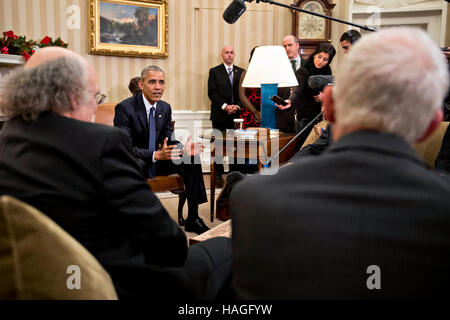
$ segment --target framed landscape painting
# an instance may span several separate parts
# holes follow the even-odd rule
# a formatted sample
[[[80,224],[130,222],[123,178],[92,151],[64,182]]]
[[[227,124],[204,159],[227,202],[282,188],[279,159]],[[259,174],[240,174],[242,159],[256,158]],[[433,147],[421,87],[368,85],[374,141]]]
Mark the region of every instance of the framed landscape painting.
[[[119,0],[89,0],[89,54],[124,56],[160,58],[168,57],[168,0],[135,0],[131,1]]]

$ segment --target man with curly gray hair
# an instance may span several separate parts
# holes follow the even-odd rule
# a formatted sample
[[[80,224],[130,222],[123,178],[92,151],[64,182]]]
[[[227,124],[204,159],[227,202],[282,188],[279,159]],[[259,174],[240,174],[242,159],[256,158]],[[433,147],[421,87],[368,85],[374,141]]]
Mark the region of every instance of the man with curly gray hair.
[[[83,57],[66,49],[49,47],[38,50],[30,59],[25,66],[8,80],[0,108],[10,118],[0,133],[0,195],[9,194],[37,208],[51,218],[89,250],[110,274],[120,298],[199,299],[214,299],[224,287],[229,289],[230,259],[230,239],[216,238],[188,247],[185,234],[172,219],[147,184],[131,148],[128,135],[122,129],[90,123],[97,106],[104,97],[99,92],[93,67]]]
[[[428,169],[412,148],[410,144],[424,139],[438,126],[442,117],[441,106],[448,84],[448,73],[444,55],[425,32],[419,29],[393,28],[366,35],[356,43],[339,68],[334,88],[326,87],[324,103],[326,116],[333,124],[333,144],[321,155],[281,168],[277,175],[249,178],[237,185],[231,196],[231,208],[233,227],[233,270],[236,293],[239,297],[256,299],[337,299],[448,298],[450,259],[450,180]],[[273,199],[270,204],[263,199]]]

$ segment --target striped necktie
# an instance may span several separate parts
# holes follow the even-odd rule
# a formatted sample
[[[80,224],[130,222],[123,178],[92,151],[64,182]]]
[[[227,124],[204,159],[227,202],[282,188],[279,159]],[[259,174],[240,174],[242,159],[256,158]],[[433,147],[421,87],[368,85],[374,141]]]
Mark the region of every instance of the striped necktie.
[[[227,70],[228,68],[228,74],[231,85],[232,93],[232,102],[231,102],[233,105],[234,101],[233,84],[233,71],[232,67],[228,67]]]

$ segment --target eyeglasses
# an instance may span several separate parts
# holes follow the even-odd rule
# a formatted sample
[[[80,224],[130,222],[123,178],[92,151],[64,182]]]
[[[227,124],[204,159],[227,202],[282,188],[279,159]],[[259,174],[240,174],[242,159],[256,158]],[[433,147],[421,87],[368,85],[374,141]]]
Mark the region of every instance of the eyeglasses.
[[[106,95],[102,93],[97,93],[95,96],[96,101],[97,105],[100,105],[105,101]]]

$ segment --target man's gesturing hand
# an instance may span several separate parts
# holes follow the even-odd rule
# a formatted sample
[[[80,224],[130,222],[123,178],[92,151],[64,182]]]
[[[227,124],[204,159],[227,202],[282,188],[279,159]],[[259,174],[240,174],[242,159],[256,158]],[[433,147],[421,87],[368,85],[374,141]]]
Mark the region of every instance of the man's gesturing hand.
[[[182,151],[178,149],[175,149],[177,145],[167,145],[168,138],[166,137],[163,143],[163,146],[161,150],[157,151],[155,151],[155,160],[173,160],[180,159]]]
[[[184,147],[184,151],[186,155],[190,156],[197,155],[201,153],[205,147],[201,142],[190,142],[191,138],[191,136],[189,136]]]

